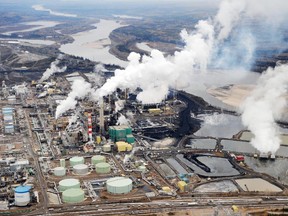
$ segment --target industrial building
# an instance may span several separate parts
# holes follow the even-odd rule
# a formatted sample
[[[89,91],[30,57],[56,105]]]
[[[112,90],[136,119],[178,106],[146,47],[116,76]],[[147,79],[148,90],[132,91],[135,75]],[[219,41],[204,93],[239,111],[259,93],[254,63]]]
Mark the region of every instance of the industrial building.
[[[58,84],[61,88],[54,90],[53,97],[39,98],[35,97],[38,90],[30,86],[32,101],[23,101],[24,107],[11,105],[2,107],[3,123],[7,123],[7,130],[3,126],[3,132],[7,131],[13,122],[14,134],[20,127],[24,135],[16,136],[12,133],[5,133],[2,138],[0,167],[2,174],[0,186],[4,199],[9,200],[9,206],[17,210],[17,206],[27,206],[31,209],[38,207],[37,201],[50,213],[54,211],[58,213],[64,209],[68,212],[74,202],[84,211],[86,206],[96,211],[109,205],[118,208],[118,201],[125,206],[122,211],[152,209],[165,209],[162,203],[184,206],[188,207],[186,197],[193,199],[193,203],[197,202],[198,197],[214,196],[218,199],[223,193],[228,197],[238,197],[245,196],[255,189],[252,194],[256,197],[265,194],[272,196],[284,196],[286,187],[279,182],[287,180],[282,176],[276,180],[246,168],[247,164],[257,165],[258,158],[253,156],[254,151],[248,142],[225,138],[198,136],[191,132],[186,133],[182,125],[187,116],[194,115],[193,124],[197,123],[197,112],[211,112],[209,104],[207,109],[198,108],[200,101],[192,106],[186,100],[166,101],[159,105],[146,105],[126,99],[122,111],[115,113],[115,104],[118,99],[115,94],[103,99],[103,104],[91,102],[86,98],[77,101],[76,108],[68,111],[56,120],[54,114],[57,106],[56,101],[65,99],[65,95],[70,89],[70,85],[65,86],[67,92],[57,96],[57,91],[61,92],[63,78],[59,77]],[[131,114],[129,126],[125,125],[114,126],[121,115],[128,119]],[[281,160],[286,161],[285,151],[275,154],[275,161],[267,160],[276,164]],[[287,171],[282,162],[280,168],[283,174]],[[20,184],[33,186],[33,190],[27,186],[17,188]],[[263,185],[257,187],[252,184],[259,182]],[[16,189],[9,194],[9,186]],[[137,202],[148,204],[138,207]],[[148,200],[152,200],[155,207],[151,206]],[[174,202],[175,196],[180,202]],[[36,106],[25,106],[30,103]],[[130,203],[134,203],[129,207],[125,207]],[[281,145],[281,150],[287,148]],[[75,214],[79,213],[77,207]],[[123,97],[120,92],[118,96]],[[182,116],[183,111],[186,116]]]
[[[3,124],[4,128],[4,133],[9,134],[13,134],[15,132],[14,123],[14,116],[13,118],[14,109],[11,107],[3,107],[2,110],[3,119],[4,125]]]
[[[126,142],[121,141],[117,141],[119,142],[116,142],[117,151],[119,152],[123,152],[130,151],[133,149],[133,146],[130,144]]]
[[[185,192],[187,188],[187,183],[184,181],[179,181],[178,184],[177,184],[181,192]]]
[[[134,141],[134,136],[132,135],[132,131],[131,127],[122,125],[120,126],[110,126],[109,129],[109,136],[110,138],[113,142],[124,141],[128,142],[129,144],[133,144],[135,140]]]

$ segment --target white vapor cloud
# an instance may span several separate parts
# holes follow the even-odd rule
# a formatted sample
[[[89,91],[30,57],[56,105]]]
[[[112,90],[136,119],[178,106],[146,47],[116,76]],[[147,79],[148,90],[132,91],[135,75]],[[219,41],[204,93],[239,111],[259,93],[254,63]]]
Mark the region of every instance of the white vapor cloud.
[[[62,114],[70,109],[74,109],[75,108],[77,103],[77,99],[81,99],[90,94],[91,90],[91,84],[83,80],[75,80],[72,85],[72,89],[68,96],[65,100],[61,101],[61,103],[57,106],[56,111],[55,117],[56,119],[60,117]]]
[[[78,16],[75,14],[63,13],[54,11],[50,9],[43,7],[45,6],[39,5],[33,5],[32,8],[37,11],[42,11],[49,12],[49,14],[56,16],[72,17],[76,18]]]
[[[123,19],[133,19],[140,20],[144,18],[142,17],[137,16],[123,15],[119,15],[115,14],[114,16],[113,14],[113,17]]]
[[[118,88],[130,88],[130,90],[135,90],[138,86],[143,90],[137,97],[138,100],[144,103],[154,103],[161,102],[168,93],[169,87],[177,82],[178,87],[182,82],[179,80],[181,73],[187,73],[196,69],[205,71],[209,60],[213,44],[213,26],[206,21],[200,21],[196,27],[195,34],[189,35],[185,29],[181,33],[181,37],[186,43],[185,49],[180,52],[176,52],[175,55],[170,57],[170,59],[164,57],[163,53],[157,50],[152,50],[151,55],[149,56],[143,56],[141,61],[141,56],[135,53],[131,53],[128,58],[130,64],[123,70],[115,70],[115,76],[107,80],[107,82],[99,89],[95,92],[94,97],[97,100],[102,97],[112,93]]]
[[[253,133],[255,137],[251,140],[251,144],[262,153],[270,153],[274,154],[280,146],[280,140],[278,127],[274,120],[279,120],[284,109],[287,104],[284,95],[287,91],[288,79],[288,65],[283,65],[275,67],[275,69],[270,68],[261,75],[257,84],[256,88],[249,97],[247,97],[243,104],[241,108],[242,112],[243,112],[242,117],[243,124]]]
[[[196,73],[198,78],[197,82],[203,83],[207,76],[206,70],[209,66],[218,61],[219,56],[212,56],[222,52],[228,56],[239,50],[244,63],[249,63],[254,53],[256,39],[254,35],[241,31],[240,43],[236,46],[227,48],[225,42],[229,40],[235,29],[243,24],[244,20],[252,22],[260,22],[260,24],[272,23],[278,25],[285,20],[288,13],[288,3],[278,0],[273,1],[269,0],[222,0],[219,6],[219,9],[215,17],[207,20],[200,20],[195,27],[193,32],[182,31],[180,35],[186,45],[181,51],[175,52],[173,56],[164,57],[163,53],[157,50],[153,50],[150,56],[141,56],[136,53],[131,53],[128,58],[129,64],[124,70],[115,70],[115,76],[107,80],[104,85],[93,93],[93,99],[98,100],[102,97],[111,94],[118,88],[122,89],[129,88],[133,91],[139,87],[143,90],[136,98],[144,103],[155,103],[160,102],[164,99],[168,92],[169,88],[174,87],[180,88],[186,84]],[[287,79],[286,76],[287,66],[279,66],[275,70],[269,69],[259,81],[259,85],[253,94],[243,106],[243,121],[254,134],[255,138],[251,143],[260,151],[265,152],[269,151],[273,153],[279,148],[279,140],[275,120],[279,117],[277,113],[282,109],[285,103],[281,97],[285,89]],[[255,116],[253,122],[249,119]]]
[[[59,72],[57,73],[65,72],[67,68],[66,66],[62,67],[63,68],[58,67],[58,65],[60,62],[60,60],[64,57],[61,55],[59,55],[55,61],[50,64],[50,68],[47,68],[45,72],[43,74],[40,80],[40,82],[42,82],[48,79],[49,79],[49,77],[53,75],[53,74]]]
[[[206,20],[200,20],[195,27],[195,31],[189,33],[185,30],[181,31],[181,36],[186,45],[183,50],[179,52],[175,52],[173,56],[165,57],[159,50],[153,50],[150,56],[143,56],[141,60],[140,54],[132,53],[128,56],[129,64],[124,70],[116,70],[115,75],[104,84],[101,89],[97,90],[94,95],[94,99],[98,100],[99,98],[112,93],[118,88],[129,88],[134,91],[138,86],[143,90],[136,98],[144,103],[154,103],[159,102],[164,99],[167,94],[170,87],[178,86],[184,85],[187,78],[200,71],[204,72],[211,62],[212,57],[216,50],[221,50],[222,44],[230,35],[233,30],[244,17],[263,17],[267,19],[270,17],[270,13],[266,13],[264,9],[255,8],[255,4],[260,0],[223,0],[220,4],[218,12],[214,18]],[[237,48],[242,50],[241,54],[245,55],[242,61],[248,64],[253,56],[255,47],[255,39],[252,34],[244,34]],[[261,1],[261,7],[269,11],[270,2],[266,0]],[[231,46],[226,52],[226,56],[231,55]],[[225,61],[225,59],[220,59],[218,56],[215,60]]]

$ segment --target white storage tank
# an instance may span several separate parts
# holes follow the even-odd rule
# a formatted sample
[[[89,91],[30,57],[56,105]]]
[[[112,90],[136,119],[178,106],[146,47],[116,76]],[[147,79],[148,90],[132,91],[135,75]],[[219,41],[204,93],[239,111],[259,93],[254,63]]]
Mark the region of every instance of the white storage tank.
[[[74,179],[70,178],[72,179],[65,179],[60,181],[59,184],[59,188],[60,192],[62,192],[68,189],[75,188],[80,188],[80,183],[78,179]]]
[[[18,206],[26,206],[30,203],[31,199],[30,193],[31,187],[32,186],[19,186],[15,188],[15,195],[14,193],[15,199],[15,205]]]
[[[105,144],[104,146],[103,144],[102,150],[105,152],[110,152],[111,150],[111,145],[109,144]]]
[[[129,193],[132,189],[132,180],[130,178],[120,177],[113,177],[115,178],[108,179],[106,182],[107,191],[110,193],[115,194],[125,194]]]
[[[77,175],[84,175],[88,174],[88,170],[89,170],[88,166],[84,164],[80,164],[73,166],[73,172]]]
[[[57,167],[55,168],[54,169],[54,175],[56,176],[60,176],[58,177],[62,176],[65,176],[66,174],[66,169],[63,167]]]
[[[70,165],[73,166],[80,164],[84,164],[84,157],[75,156],[75,157],[70,158],[70,159],[69,162],[70,160]]]

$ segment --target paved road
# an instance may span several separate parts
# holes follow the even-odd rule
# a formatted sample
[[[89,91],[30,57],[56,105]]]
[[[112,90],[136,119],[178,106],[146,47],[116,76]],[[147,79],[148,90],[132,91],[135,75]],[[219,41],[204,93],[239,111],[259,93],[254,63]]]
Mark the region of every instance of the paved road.
[[[49,215],[54,216],[63,216],[67,215],[71,216],[82,215],[127,215],[148,214],[166,212],[173,212],[187,210],[202,210],[199,212],[206,212],[210,210],[214,213],[214,210],[221,209],[225,208],[226,213],[228,209],[228,215],[232,215],[230,210],[232,205],[235,205],[243,207],[262,208],[274,208],[272,207],[283,208],[287,204],[288,198],[286,197],[273,197],[273,199],[269,199],[261,197],[236,197],[220,198],[202,197],[200,198],[194,198],[157,201],[148,202],[130,203],[101,204],[97,205],[98,204],[86,205],[80,204],[52,207],[49,208]],[[32,213],[28,215],[38,215],[33,213]]]
[[[23,140],[28,149],[29,153],[34,160],[36,171],[36,176],[38,180],[41,191],[42,197],[43,195],[43,201],[39,201],[43,204],[43,210],[44,214],[43,215],[47,213],[48,211],[48,205],[49,201],[46,189],[46,182],[42,173],[41,168],[39,163],[39,159],[37,153],[36,155],[33,149],[33,146],[38,145],[34,142],[36,142],[33,138],[32,130],[31,125],[29,120],[30,118],[29,117],[28,110],[25,110],[25,116],[29,133],[29,137],[24,137]]]

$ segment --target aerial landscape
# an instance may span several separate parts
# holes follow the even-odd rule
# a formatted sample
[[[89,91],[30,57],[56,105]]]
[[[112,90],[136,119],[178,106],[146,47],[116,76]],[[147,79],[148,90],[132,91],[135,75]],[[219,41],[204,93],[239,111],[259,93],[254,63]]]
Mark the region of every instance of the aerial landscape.
[[[0,0],[0,160],[0,215],[54,216],[99,215],[129,215],[178,216],[242,215],[249,216],[288,215],[288,11],[288,3],[282,0],[170,0],[146,1],[124,0]]]

